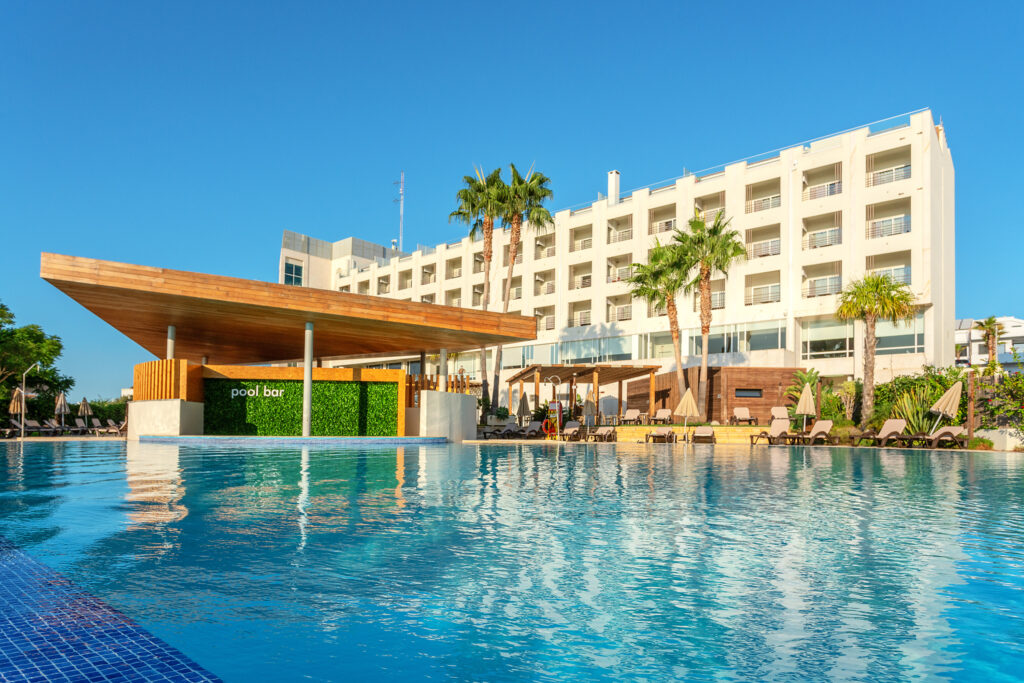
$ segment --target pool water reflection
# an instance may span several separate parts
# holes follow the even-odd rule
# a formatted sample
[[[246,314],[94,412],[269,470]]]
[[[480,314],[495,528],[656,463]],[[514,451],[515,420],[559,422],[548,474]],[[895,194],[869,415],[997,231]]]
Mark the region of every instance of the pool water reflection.
[[[354,678],[557,679],[679,678],[897,680],[911,678],[1015,680],[1024,668],[1024,463],[1019,455],[825,448],[484,445],[349,450],[339,447],[261,449],[78,442],[0,446],[0,534],[227,680],[346,680]]]

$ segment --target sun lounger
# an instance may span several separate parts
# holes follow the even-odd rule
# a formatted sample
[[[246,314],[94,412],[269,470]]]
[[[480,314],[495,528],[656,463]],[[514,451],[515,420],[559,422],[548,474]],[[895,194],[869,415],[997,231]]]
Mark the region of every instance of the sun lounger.
[[[650,420],[651,424],[659,423],[668,424],[672,421],[672,413],[670,409],[658,409],[656,413]]]
[[[659,427],[649,432],[645,436],[645,442],[662,443],[674,443],[678,441],[678,435],[671,427],[665,426],[663,427]]]
[[[697,426],[690,437],[691,443],[706,443],[711,444],[716,443],[717,440],[713,428],[709,426]]]
[[[615,428],[611,426],[599,427],[596,431],[587,435],[587,439],[595,441],[610,442],[617,440],[617,434]]]
[[[582,429],[580,423],[576,421],[570,421],[565,423],[561,435],[562,439],[566,441],[579,441],[582,437]]]
[[[735,407],[733,411],[733,416],[730,420],[731,424],[737,425],[741,424],[756,425],[758,424],[758,419],[750,415],[749,407]]]
[[[521,436],[523,438],[540,438],[544,436],[544,434],[541,421],[531,421],[529,424],[520,430]]]
[[[838,437],[832,437],[830,434],[833,424],[833,420],[819,420],[814,423],[812,428],[808,433],[797,436],[796,442],[805,445],[812,445],[818,441],[822,441],[826,444],[838,445]]]
[[[47,427],[51,430],[54,435],[62,435],[66,433],[70,432],[70,428],[61,426],[55,419],[51,418],[43,421],[43,425]]]
[[[119,435],[123,435],[126,433],[127,421],[126,420],[119,424],[109,418],[106,421],[109,428],[115,433]]]
[[[501,439],[517,438],[522,435],[522,430],[516,425],[512,424],[508,424],[493,433],[492,438],[503,438]]]
[[[638,409],[628,409],[626,411],[621,419],[621,424],[640,424],[640,417],[641,411]]]
[[[772,445],[787,444],[792,442],[797,436],[788,432],[790,423],[788,418],[778,418],[772,420],[768,431],[761,431],[759,434],[750,436],[751,445],[755,445],[759,443],[763,440]]]
[[[948,444],[956,448],[964,448],[966,445],[966,429],[962,426],[945,426],[929,437],[929,447],[933,449],[940,447],[943,444]]]
[[[112,427],[103,425],[97,418],[93,417],[91,418],[92,428],[97,436],[101,434],[110,434],[117,435],[118,433],[116,426]]]
[[[891,441],[897,440],[900,435],[902,435],[907,425],[906,421],[902,419],[888,419],[878,431],[869,430],[857,437],[858,442],[864,440],[873,442],[872,445],[884,447]]]
[[[776,406],[771,409],[771,419],[789,419],[789,416],[787,408],[780,406]]]
[[[38,421],[30,419],[24,419],[25,433],[27,436],[30,432],[34,432],[41,436],[48,436],[59,435],[59,430],[56,430],[49,426],[41,425]]]

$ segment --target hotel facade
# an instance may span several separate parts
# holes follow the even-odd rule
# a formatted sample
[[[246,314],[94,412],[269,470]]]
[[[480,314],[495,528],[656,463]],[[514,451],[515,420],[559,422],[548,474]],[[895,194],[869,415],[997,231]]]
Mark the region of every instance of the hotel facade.
[[[877,381],[918,370],[925,364],[948,365],[954,360],[954,169],[943,128],[927,109],[649,187],[622,194],[618,171],[608,173],[607,195],[586,206],[554,212],[554,226],[525,230],[513,274],[509,311],[537,317],[537,341],[504,347],[502,379],[533,363],[656,363],[668,370],[675,366],[666,312],[631,296],[627,282],[633,262],[645,262],[655,244],[668,242],[697,212],[709,221],[721,211],[746,243],[746,258],[712,279],[712,326],[709,347],[711,366],[803,367],[817,369],[823,377],[861,377],[863,365],[863,325],[834,319],[840,290],[867,273],[884,273],[911,287],[920,309],[910,325],[878,324]],[[331,243],[286,230],[280,255],[280,283],[454,306],[480,308],[484,279],[481,241],[467,237],[407,253],[352,237]],[[700,364],[701,343],[697,297],[689,293],[678,300],[684,367]],[[501,311],[508,263],[508,230],[496,230],[489,310]],[[400,367],[418,374],[419,357],[336,360],[325,364]],[[479,378],[479,352],[451,360],[449,370]],[[427,373],[436,372],[436,361],[428,361]]]

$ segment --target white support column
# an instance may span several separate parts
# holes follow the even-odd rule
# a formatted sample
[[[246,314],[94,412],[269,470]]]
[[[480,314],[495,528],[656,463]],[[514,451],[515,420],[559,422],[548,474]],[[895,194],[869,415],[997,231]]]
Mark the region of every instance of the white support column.
[[[166,359],[175,359],[175,353],[176,327],[173,325],[169,325],[167,331],[166,355]]]
[[[305,329],[303,367],[303,392],[302,415],[302,437],[311,437],[311,410],[313,355],[313,322],[306,322]]]
[[[440,391],[447,391],[447,386],[448,368],[447,370],[448,360],[447,349],[443,348],[439,351],[440,368],[439,366],[440,386]]]

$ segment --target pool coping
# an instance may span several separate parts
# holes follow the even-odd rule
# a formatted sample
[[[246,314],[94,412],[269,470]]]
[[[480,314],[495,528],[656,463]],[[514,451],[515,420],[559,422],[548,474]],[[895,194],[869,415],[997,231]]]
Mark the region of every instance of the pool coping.
[[[280,446],[325,445],[362,446],[404,446],[443,445],[449,443],[445,437],[302,437],[280,436],[194,436],[140,436],[139,441],[145,443],[155,443],[197,445],[257,445]]]

